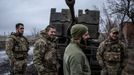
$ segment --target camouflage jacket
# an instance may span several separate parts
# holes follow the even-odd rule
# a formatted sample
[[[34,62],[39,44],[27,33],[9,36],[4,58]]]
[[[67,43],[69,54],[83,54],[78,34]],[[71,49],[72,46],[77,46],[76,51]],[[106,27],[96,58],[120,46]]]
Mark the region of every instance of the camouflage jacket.
[[[6,40],[6,44],[5,49],[6,47],[6,52],[10,60],[22,59],[22,60],[27,58],[28,54],[29,47],[29,43],[27,39],[23,36],[17,36],[16,33],[12,33]]]
[[[37,39],[34,45],[34,49],[33,53],[34,51],[33,62],[36,68],[39,73],[46,72],[47,73],[52,72],[56,72],[57,70],[57,64],[58,64],[57,60],[56,47],[56,41],[55,40],[51,41],[45,36],[47,35],[41,35],[39,39]]]
[[[106,63],[110,63],[110,62],[114,63],[112,62],[116,63],[120,63],[120,67],[123,68],[124,68],[124,65],[125,67],[127,63],[127,59],[128,57],[126,48],[123,42],[119,41],[114,42],[116,41],[112,41],[108,39],[107,39],[103,41],[100,45],[97,51],[97,56],[96,56],[98,61],[101,67],[102,66],[104,69],[106,65]]]

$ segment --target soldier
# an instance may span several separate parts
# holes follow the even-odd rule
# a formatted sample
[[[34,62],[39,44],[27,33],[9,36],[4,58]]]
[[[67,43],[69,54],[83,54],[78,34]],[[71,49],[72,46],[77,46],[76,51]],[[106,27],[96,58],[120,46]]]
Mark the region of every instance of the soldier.
[[[57,60],[56,47],[56,28],[51,25],[50,25],[46,27],[46,29],[41,31],[39,39],[37,39],[34,45],[34,53],[33,62],[38,72],[38,75],[58,75],[58,64]]]
[[[127,63],[127,54],[125,46],[123,42],[122,42],[118,39],[118,35],[119,33],[118,28],[115,27],[111,29],[109,35],[109,37],[101,43],[97,51],[97,59],[99,63],[102,68],[101,75],[121,75],[122,72],[124,68]]]
[[[26,71],[27,63],[27,59],[29,47],[28,39],[27,41],[26,37],[23,36],[24,29],[24,25],[21,23],[17,23],[16,26],[16,33],[14,32],[12,32],[10,36],[6,39],[6,53],[8,56],[10,63],[10,75],[24,75],[25,71]]]
[[[84,53],[83,54],[82,48],[83,50],[86,46],[87,45],[83,42],[87,42],[85,41],[89,38],[88,29],[87,27],[81,24],[77,24],[73,26],[72,26],[71,30],[71,34],[72,38],[70,43],[69,44],[66,48],[64,53],[63,64],[64,75],[91,75],[91,72],[88,60]]]

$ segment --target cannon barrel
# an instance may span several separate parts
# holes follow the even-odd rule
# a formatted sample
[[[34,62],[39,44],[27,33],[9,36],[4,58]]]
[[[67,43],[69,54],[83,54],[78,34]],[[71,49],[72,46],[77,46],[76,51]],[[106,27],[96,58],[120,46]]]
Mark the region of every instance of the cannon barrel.
[[[74,9],[75,0],[66,0],[66,4],[67,4],[70,10],[72,22],[76,21],[75,20],[75,16]]]
[[[67,29],[67,36],[69,37],[69,41],[71,36],[70,31],[71,27],[75,24],[76,24],[75,14],[74,9],[75,0],[65,0],[67,5],[68,5],[71,15],[71,23]]]

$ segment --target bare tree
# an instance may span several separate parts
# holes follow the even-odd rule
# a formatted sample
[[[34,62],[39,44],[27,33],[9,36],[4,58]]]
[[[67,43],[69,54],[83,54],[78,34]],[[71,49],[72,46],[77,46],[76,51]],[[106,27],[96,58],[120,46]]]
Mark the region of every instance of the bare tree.
[[[37,28],[35,27],[34,26],[31,32],[33,37],[34,36],[35,37],[39,35],[39,32]]]
[[[127,21],[132,22],[134,23],[134,0],[107,0],[107,8],[106,8],[109,13],[110,11],[109,15],[111,15],[113,17],[117,18],[118,20],[120,31],[120,36],[123,41],[125,39],[121,37],[124,37],[122,31],[123,26],[123,22]]]
[[[111,15],[117,15],[115,16],[121,15],[120,20],[120,26],[121,24],[120,28],[122,29],[123,26],[122,25],[123,22],[126,21],[130,20],[131,18],[131,20],[134,24],[134,0],[107,0],[108,6],[107,10],[108,8],[111,13]]]
[[[105,5],[103,6],[103,14],[104,16],[103,17],[102,16],[100,17],[100,26],[101,26],[101,28],[103,30],[103,33],[101,34],[101,39],[106,39],[111,28],[113,28],[113,27],[118,27],[119,23],[118,20],[120,19],[113,17],[111,18],[112,15],[108,12],[108,10],[107,10]],[[104,17],[104,18],[103,18]]]

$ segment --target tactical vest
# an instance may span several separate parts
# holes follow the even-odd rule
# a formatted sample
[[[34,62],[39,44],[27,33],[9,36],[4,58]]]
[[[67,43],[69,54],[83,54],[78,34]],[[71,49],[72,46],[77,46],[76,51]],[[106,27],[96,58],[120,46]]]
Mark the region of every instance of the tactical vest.
[[[122,55],[123,49],[120,43],[114,44],[110,44],[106,42],[105,43],[105,49],[103,55],[104,60],[110,62],[121,62],[122,61],[122,57],[121,59]]]
[[[42,50],[42,54],[43,52],[42,57],[42,58],[44,65],[48,70],[48,72],[52,71],[56,71],[58,69],[56,67],[57,63],[57,59],[56,48],[55,50],[56,46],[56,43],[54,41],[52,42],[44,38],[41,38],[44,40],[45,46],[45,50]],[[47,71],[47,70],[46,69],[46,71]]]
[[[23,59],[27,58],[28,54],[27,53],[29,49],[28,45],[29,46],[28,40],[23,36],[22,37],[18,37],[14,35],[10,35],[9,38],[12,38],[14,41],[14,46],[12,47],[14,47],[12,51],[13,51],[14,55],[15,58],[18,59]]]

